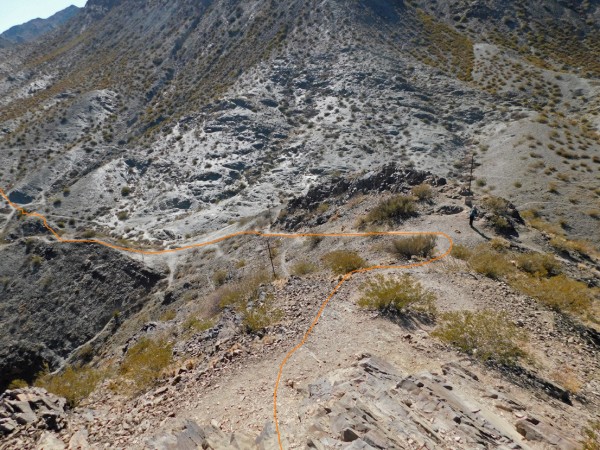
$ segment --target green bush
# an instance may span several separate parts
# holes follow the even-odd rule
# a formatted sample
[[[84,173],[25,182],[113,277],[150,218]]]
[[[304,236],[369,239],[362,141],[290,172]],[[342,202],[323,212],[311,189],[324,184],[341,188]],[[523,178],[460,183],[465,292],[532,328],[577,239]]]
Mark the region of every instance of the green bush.
[[[504,313],[489,310],[477,311],[479,312],[466,311],[450,312],[441,316],[441,323],[432,335],[447,343],[452,345],[469,354],[483,361],[494,361],[504,364],[514,364],[520,357],[525,356],[525,352],[521,349],[521,343],[526,340],[526,336],[508,319]]]
[[[351,251],[340,250],[338,251],[334,251],[327,254],[322,257],[323,262],[336,274],[341,275],[348,273],[366,266],[366,261],[355,252]]]
[[[99,383],[106,377],[103,371],[89,367],[80,367],[68,366],[65,370],[57,374],[50,374],[47,370],[38,376],[34,383],[34,386],[43,388],[52,393],[65,398],[70,407],[76,406],[91,394]]]
[[[401,219],[405,219],[415,215],[417,210],[414,196],[396,195],[388,199],[383,200],[368,213],[365,220],[370,223],[377,222],[392,222]]]
[[[435,250],[437,237],[433,235],[419,235],[411,237],[398,239],[392,241],[392,251],[402,257],[409,258],[413,256],[417,256],[425,258],[433,256],[434,250]]]
[[[141,391],[151,387],[161,375],[161,371],[171,363],[172,359],[172,345],[164,340],[153,340],[146,338],[142,338],[133,346],[129,348],[119,370],[120,375],[132,381],[137,391]]]
[[[434,303],[436,298],[433,293],[424,289],[420,283],[408,274],[403,274],[400,279],[391,278],[378,275],[361,286],[361,296],[358,302],[359,306],[370,309],[376,309],[385,313],[394,312],[401,312],[407,308],[412,307],[432,313],[435,311]]]
[[[121,195],[125,197],[130,195],[131,192],[131,188],[127,186],[123,186],[121,190]]]
[[[433,191],[432,187],[428,184],[423,183],[412,188],[411,193],[414,196],[420,200],[418,201],[430,201],[433,197]]]
[[[525,253],[517,256],[516,259],[518,267],[522,270],[532,275],[539,277],[553,276],[560,274],[561,270],[560,264],[552,254],[530,253]]]
[[[306,261],[298,261],[291,267],[290,274],[297,276],[301,276],[316,272],[318,270],[318,266],[312,262]]]

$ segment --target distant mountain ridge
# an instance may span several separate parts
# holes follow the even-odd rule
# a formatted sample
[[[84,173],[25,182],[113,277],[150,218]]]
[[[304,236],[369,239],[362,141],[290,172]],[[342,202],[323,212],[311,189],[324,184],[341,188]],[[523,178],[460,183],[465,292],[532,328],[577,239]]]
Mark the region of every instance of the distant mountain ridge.
[[[72,18],[81,9],[72,5],[46,19],[37,18],[29,21],[23,24],[14,26],[9,29],[0,35],[0,42],[8,41],[15,44],[30,42],[54,30]]]

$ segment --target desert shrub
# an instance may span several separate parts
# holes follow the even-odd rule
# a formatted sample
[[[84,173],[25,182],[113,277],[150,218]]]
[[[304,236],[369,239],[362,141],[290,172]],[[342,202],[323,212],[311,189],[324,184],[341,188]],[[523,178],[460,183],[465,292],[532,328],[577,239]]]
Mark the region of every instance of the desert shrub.
[[[477,246],[472,252],[472,253],[468,260],[469,266],[475,271],[493,279],[499,279],[515,270],[511,263],[505,255],[496,251],[484,244]]]
[[[441,316],[441,323],[432,334],[441,340],[458,348],[462,351],[484,361],[493,361],[504,364],[513,364],[521,357],[525,355],[520,344],[526,339],[524,334],[509,320],[504,313],[489,310],[477,311],[479,312],[465,311],[450,312]]]
[[[413,256],[426,257],[432,257],[434,252],[437,238],[433,235],[417,235],[412,237],[397,239],[392,241],[392,251],[400,256],[408,258]]]
[[[432,187],[428,184],[423,183],[412,188],[410,193],[421,201],[430,201],[433,197],[433,191]]]
[[[131,191],[131,188],[127,186],[123,186],[121,190],[121,195],[125,197],[130,195]]]
[[[341,275],[348,273],[361,268],[365,267],[366,263],[364,259],[359,256],[356,252],[343,250],[334,251],[327,254],[322,257],[323,262],[336,274]]]
[[[482,202],[483,207],[491,213],[491,223],[498,232],[506,232],[512,228],[508,219],[509,217],[508,201],[499,197],[490,196],[483,199]]]
[[[490,221],[495,230],[501,233],[507,232],[508,231],[512,228],[510,223],[507,218],[502,216],[496,215],[492,215]]]
[[[453,246],[451,252],[451,256],[452,256],[458,259],[464,260],[468,260],[470,257],[472,253],[471,249],[464,245],[458,244]]]
[[[88,239],[94,238],[96,236],[96,232],[93,230],[87,230],[83,232],[83,238]]]
[[[590,288],[584,283],[571,279],[564,275],[559,275],[548,279],[540,279],[530,278],[525,281],[521,281],[516,285],[519,289],[553,309],[557,311],[574,313],[582,315],[589,311],[595,300],[599,300],[599,289]]]
[[[490,247],[495,250],[498,251],[503,251],[509,249],[511,245],[509,241],[503,238],[495,237],[489,241],[489,243]]]
[[[14,389],[20,389],[28,387],[28,383],[24,380],[20,379],[17,379],[13,380],[9,383],[8,388],[9,389],[13,390]]]
[[[211,278],[215,286],[219,287],[223,285],[224,285],[227,280],[228,276],[228,274],[227,270],[218,270],[213,273],[213,274]]]
[[[117,215],[118,220],[123,221],[128,219],[129,217],[129,215],[127,211],[119,211]]]
[[[40,267],[44,260],[44,258],[38,255],[32,255],[30,259],[31,263],[34,267]]]
[[[210,319],[202,319],[195,317],[190,317],[181,325],[185,331],[198,332],[202,332],[208,330],[214,326],[214,320]]]
[[[377,222],[391,222],[400,219],[404,219],[416,215],[416,206],[414,198],[413,196],[397,195],[381,201],[368,213],[365,220],[370,223]]]
[[[292,267],[290,272],[292,275],[299,276],[305,275],[316,272],[318,270],[318,266],[312,262],[306,261],[297,261]]]
[[[543,277],[557,275],[561,272],[561,268],[560,264],[553,255],[549,254],[533,253],[525,253],[517,256],[516,259],[518,267],[522,270],[532,275]]]
[[[50,374],[47,369],[41,374],[37,378],[34,383],[35,386],[43,388],[52,393],[65,398],[70,406],[73,407],[77,405],[91,394],[99,383],[104,379],[105,375],[103,371],[89,367],[79,367],[69,366],[64,370],[57,374]]]
[[[571,393],[575,394],[581,391],[582,383],[579,379],[575,373],[570,367],[564,365],[553,372],[550,376],[551,379],[556,382],[565,389]]]
[[[255,299],[259,293],[259,288],[261,284],[265,284],[271,281],[271,275],[266,270],[259,270],[258,272],[235,283],[223,286],[215,293],[218,297],[220,307],[223,308],[230,306],[238,307],[243,306],[249,301]]]
[[[526,220],[528,224],[542,232],[549,234],[556,235],[563,235],[564,231],[560,228],[561,227],[546,221],[540,217],[539,211],[532,209],[534,210],[526,210],[521,213],[522,217]]]
[[[316,209],[316,213],[319,214],[323,214],[327,212],[330,206],[328,203],[321,203]]]
[[[590,422],[583,430],[584,441],[582,443],[583,445],[582,450],[600,450],[600,420],[596,420]]]
[[[434,308],[435,295],[431,292],[424,289],[420,283],[408,274],[404,274],[400,279],[391,278],[378,275],[361,286],[361,298],[357,301],[360,307],[379,310],[385,313],[396,312],[401,312],[407,308],[412,307],[430,312],[434,312]]]
[[[166,311],[160,316],[160,321],[166,322],[172,320],[176,317],[176,311],[172,309],[170,309]]]
[[[309,236],[307,240],[307,245],[308,245],[310,249],[315,249],[323,239],[323,236],[322,236],[312,235],[314,236]]]
[[[135,345],[128,349],[124,360],[119,369],[120,375],[132,381],[137,391],[141,391],[153,385],[156,380],[161,376],[161,371],[171,363],[172,357],[172,345],[164,340],[153,340],[146,338],[141,338]]]
[[[567,253],[572,252],[585,256],[592,254],[594,251],[591,245],[585,241],[575,240],[570,240],[560,236],[556,236],[551,239],[549,243],[553,247],[558,251]]]
[[[283,313],[282,311],[273,307],[272,302],[272,296],[268,296],[260,305],[249,308],[247,307],[242,310],[242,322],[245,328],[248,333],[258,333],[281,320]]]

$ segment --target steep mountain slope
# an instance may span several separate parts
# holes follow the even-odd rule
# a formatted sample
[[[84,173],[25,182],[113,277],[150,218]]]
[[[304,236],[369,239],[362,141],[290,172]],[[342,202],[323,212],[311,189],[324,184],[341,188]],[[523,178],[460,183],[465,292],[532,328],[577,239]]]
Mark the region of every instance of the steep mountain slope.
[[[33,19],[23,24],[14,26],[0,34],[0,38],[12,43],[25,43],[30,42],[60,27],[71,18],[76,15],[79,10],[77,6],[72,5],[45,19]]]
[[[84,213],[108,229],[135,230],[134,239],[162,234],[154,219],[160,217],[171,223],[175,212],[194,213],[196,226],[169,230],[182,236],[202,230],[207,217],[220,216],[224,221],[276,203],[292,189],[297,193],[319,175],[369,168],[373,161],[408,160],[444,175],[467,152],[492,149],[477,162],[485,182],[523,204],[539,199],[536,193],[547,183],[565,184],[565,196],[581,198],[582,206],[572,206],[569,232],[578,237],[592,237],[596,222],[588,213],[597,207],[598,115],[598,83],[562,73],[578,66],[594,77],[598,4],[592,1],[587,10],[574,11],[557,3],[551,8],[534,2],[511,9],[512,2],[466,5],[426,12],[401,2],[356,2],[349,7],[334,1],[321,3],[298,1],[280,5],[263,1],[230,4],[222,2],[91,2],[60,36],[31,50],[25,67],[11,69],[10,80],[2,82],[3,180],[44,205],[68,186],[75,194],[58,208],[64,216],[78,216],[81,201],[95,206]],[[579,29],[582,52],[569,51],[570,63],[564,54],[551,52],[569,46],[558,33],[529,54],[537,24],[565,22]],[[108,189],[118,192],[125,184],[135,188],[119,209],[103,192]],[[547,217],[555,222],[562,212],[549,204]],[[129,221],[114,221],[125,209]],[[498,151],[510,151],[509,157],[497,158]],[[496,36],[515,36],[503,44]],[[564,135],[555,136],[556,127],[564,128]],[[498,161],[516,162],[499,168]],[[546,202],[551,203],[555,194],[548,192]],[[466,18],[453,27],[457,15]],[[526,182],[535,172],[535,184]],[[508,72],[500,77],[498,65]]]
[[[444,231],[463,245],[521,272],[519,254],[556,253],[566,278],[564,292],[583,292],[597,303],[600,202],[600,2],[596,0],[473,1],[331,0],[91,0],[58,31],[32,44],[0,49],[0,187],[27,211],[39,211],[64,238],[97,239],[135,249],[164,250],[223,237],[230,232],[261,229],[339,232],[387,229]],[[207,424],[202,439],[218,444],[235,439],[274,444],[270,401],[273,372],[291,345],[297,342],[337,280],[321,260],[330,251],[354,249],[371,263],[397,263],[384,239],[354,241],[309,239],[285,242],[247,237],[184,253],[130,256],[91,244],[58,244],[36,218],[26,218],[3,203],[0,207],[0,322],[2,387],[16,377],[31,381],[45,365],[95,371],[104,382],[89,396],[91,409],[76,410],[58,437],[68,443],[77,428],[89,430],[91,443],[110,446],[167,448],[179,439],[200,439],[196,423]],[[349,286],[327,320],[326,327],[293,365],[282,412],[290,443],[300,447],[310,438],[314,449],[342,445],[343,438],[383,432],[389,413],[363,431],[341,411],[348,406],[361,416],[384,398],[370,395],[367,406],[338,402],[328,385],[355,375],[377,386],[379,381],[351,368],[351,355],[368,349],[410,375],[393,374],[393,380],[423,383],[416,397],[447,388],[439,375],[447,361],[474,366],[492,382],[515,390],[537,424],[531,425],[518,407],[505,419],[478,385],[466,384],[465,390],[498,414],[457,413],[425,438],[407,436],[406,449],[433,442],[472,448],[479,443],[518,445],[519,436],[555,436],[558,442],[593,417],[598,405],[597,310],[557,312],[511,279],[490,280],[456,258],[440,268],[415,274],[436,293],[441,311],[499,309],[508,313],[507,323],[533,330],[532,359],[510,369],[463,359],[431,337],[433,323],[379,317],[374,328],[387,330],[394,339],[363,326],[374,317],[354,307],[359,284]],[[408,195],[422,181],[436,190],[403,219],[386,222],[366,220],[379,202],[399,193]],[[22,412],[0,410],[0,432],[13,433],[8,448],[33,446],[40,432],[15,426]],[[466,228],[466,181],[472,163],[474,170],[473,195],[483,217],[477,230]],[[411,429],[435,411],[403,392],[406,401],[422,405],[404,424]],[[492,417],[492,440],[477,426],[459,426]],[[406,414],[393,389],[384,383],[381,395]],[[253,296],[241,309],[228,302],[246,292]],[[281,279],[273,282],[262,271],[272,262]],[[314,397],[323,397],[335,416],[315,407]],[[239,397],[245,398],[242,420],[234,425]],[[165,372],[153,362],[178,358]],[[251,364],[258,375],[244,378],[244,367]],[[526,284],[543,287],[546,279],[531,278]],[[177,417],[191,422],[165,420],[178,407]],[[149,358],[132,371],[134,357]],[[545,426],[563,420],[552,435]],[[492,250],[480,246],[494,236]],[[465,398],[458,395],[455,406],[465,407]],[[379,449],[393,445],[382,439]],[[221,385],[222,374],[233,377]]]

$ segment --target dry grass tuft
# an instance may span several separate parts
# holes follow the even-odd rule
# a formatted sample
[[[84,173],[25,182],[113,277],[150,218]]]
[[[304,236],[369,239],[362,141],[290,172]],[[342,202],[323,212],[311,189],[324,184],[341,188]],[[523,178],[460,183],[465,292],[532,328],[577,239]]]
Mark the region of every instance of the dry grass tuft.
[[[554,371],[550,376],[550,378],[572,394],[577,394],[581,389],[582,383],[571,368],[564,366],[558,370]]]

